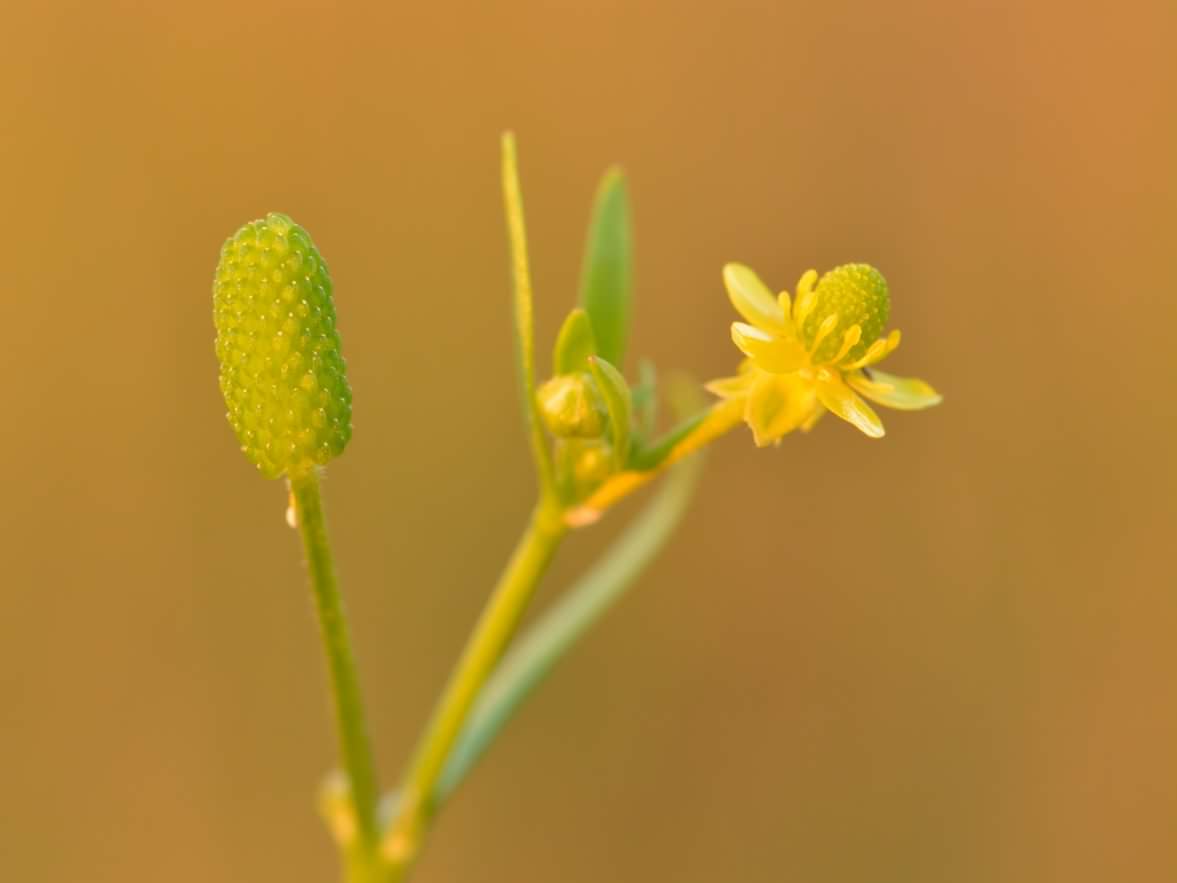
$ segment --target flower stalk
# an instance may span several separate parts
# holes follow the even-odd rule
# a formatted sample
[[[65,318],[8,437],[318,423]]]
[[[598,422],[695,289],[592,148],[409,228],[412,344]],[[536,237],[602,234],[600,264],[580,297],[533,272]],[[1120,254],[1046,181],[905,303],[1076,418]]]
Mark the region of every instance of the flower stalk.
[[[435,809],[435,790],[451,751],[482,687],[494,670],[567,529],[559,508],[542,502],[536,508],[529,524],[499,581],[439,701],[411,762],[399,795],[398,813],[384,839],[382,853],[394,870],[392,880],[402,880],[419,854],[422,839]]]
[[[374,855],[379,838],[376,808],[379,792],[358,674],[327,531],[317,472],[313,470],[290,480],[295,522],[301,536],[327,664],[341,760],[346,774],[355,823],[354,843],[345,845],[361,855]]]

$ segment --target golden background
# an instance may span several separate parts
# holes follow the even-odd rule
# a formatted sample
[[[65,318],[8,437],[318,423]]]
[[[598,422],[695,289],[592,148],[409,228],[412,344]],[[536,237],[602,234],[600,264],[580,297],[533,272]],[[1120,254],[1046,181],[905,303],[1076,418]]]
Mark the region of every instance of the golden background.
[[[0,879],[16,881],[324,881],[336,878],[335,856],[311,803],[333,752],[315,629],[281,484],[262,480],[237,451],[217,390],[209,291],[220,242],[246,220],[282,209],[310,230],[331,266],[355,401],[355,438],[325,487],[385,779],[393,779],[530,506],[532,482],[513,389],[507,262],[497,180],[499,131],[518,131],[537,292],[541,354],[573,300],[591,194],[607,163],[625,164],[635,205],[638,296],[631,353],[706,380],[736,365],[719,267],[738,258],[783,287],[809,268],[862,259],[885,271],[905,343],[887,369],[933,381],[947,401],[926,414],[883,413],[889,437],[874,443],[835,420],[760,452],[742,429],[715,447],[694,511],[642,584],[555,673],[444,814],[420,868],[419,881],[1166,881],[1177,879],[1177,468],[1174,464],[1177,198],[1177,5],[1162,2],[494,3],[477,4],[171,3],[25,4],[8,2],[0,70],[0,240],[3,244],[0,560]],[[547,602],[624,522],[632,507],[571,541],[539,600]]]

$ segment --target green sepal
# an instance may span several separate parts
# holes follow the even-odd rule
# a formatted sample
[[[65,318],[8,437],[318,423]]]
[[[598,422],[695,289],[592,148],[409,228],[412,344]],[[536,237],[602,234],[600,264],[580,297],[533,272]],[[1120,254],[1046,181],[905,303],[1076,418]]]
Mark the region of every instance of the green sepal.
[[[553,354],[553,375],[558,376],[587,370],[589,359],[597,353],[591,320],[584,309],[577,307],[569,313],[558,334]]]
[[[632,223],[625,176],[618,167],[611,167],[603,176],[596,193],[581,273],[579,301],[590,317],[597,344],[597,352],[614,365],[623,365],[631,318],[633,289],[632,258]]]
[[[589,359],[589,368],[597,384],[609,414],[611,440],[618,469],[623,468],[627,460],[632,422],[632,397],[627,383],[619,371],[600,355]]]
[[[643,358],[638,365],[638,383],[632,388],[632,397],[635,420],[633,434],[635,447],[642,440],[649,440],[654,434],[657,423],[657,373],[653,362]]]
[[[553,450],[557,488],[564,503],[570,506],[580,503],[602,484],[615,470],[616,459],[609,441],[602,438],[562,438],[556,440]]]
[[[707,415],[707,410],[701,412],[683,421],[648,446],[639,449],[635,448],[626,467],[638,471],[650,471],[658,468],[672,451],[676,445],[693,432]]]

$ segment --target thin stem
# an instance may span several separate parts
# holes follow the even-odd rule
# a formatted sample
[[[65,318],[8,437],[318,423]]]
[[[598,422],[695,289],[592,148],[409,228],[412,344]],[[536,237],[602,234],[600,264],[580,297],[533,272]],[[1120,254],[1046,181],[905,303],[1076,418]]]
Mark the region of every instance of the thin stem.
[[[665,545],[686,512],[696,486],[702,463],[699,457],[674,466],[657,496],[596,564],[517,639],[480,692],[462,733],[449,755],[434,796],[441,805],[461,783],[517,709],[556,664],[625,593]]]
[[[348,778],[355,815],[359,850],[369,854],[374,853],[379,837],[376,809],[379,793],[357,671],[327,532],[317,472],[290,480],[298,527],[303,541],[309,578],[313,592],[330,679],[339,747],[343,766]]]
[[[448,682],[411,762],[399,795],[398,813],[383,843],[383,855],[395,870],[392,880],[402,879],[416,859],[423,837],[436,806],[434,797],[438,780],[481,688],[498,662],[539,582],[566,531],[559,509],[542,501],[536,508],[529,525],[492,594]]]
[[[676,443],[656,467],[646,470],[630,470],[618,473],[608,480],[583,503],[567,511],[565,518],[570,527],[581,527],[596,522],[605,510],[661,474],[667,468],[704,447],[738,425],[742,421],[743,401],[738,399],[727,399],[715,403],[699,423],[695,425],[689,434]]]

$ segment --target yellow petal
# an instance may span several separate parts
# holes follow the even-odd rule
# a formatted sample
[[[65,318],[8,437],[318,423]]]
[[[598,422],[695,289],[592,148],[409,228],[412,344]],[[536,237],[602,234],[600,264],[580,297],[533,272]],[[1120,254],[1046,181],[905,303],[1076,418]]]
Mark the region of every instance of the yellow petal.
[[[813,428],[824,414],[827,413],[826,409],[819,404],[815,404],[812,412],[800,426],[802,432],[807,433],[813,429]]]
[[[752,384],[752,376],[746,372],[737,376],[716,379],[705,384],[705,389],[717,396],[724,399],[736,398],[742,396],[747,395]]]
[[[803,274],[797,285],[797,294],[793,309],[793,319],[796,326],[801,328],[816,304],[816,294],[814,287],[819,278],[816,270],[810,269]]]
[[[795,377],[786,375],[776,375],[760,372],[755,377],[745,407],[744,418],[752,430],[756,444],[761,447],[777,441],[784,435],[796,429],[806,421],[817,406],[815,396],[811,385]]]
[[[754,326],[744,323],[737,322],[732,324],[731,331],[733,341],[742,352],[754,361],[755,366],[765,371],[781,374],[796,371],[806,363],[807,355],[799,343],[793,340],[776,337]]]
[[[851,387],[864,396],[881,405],[900,410],[920,410],[939,404],[943,398],[928,383],[915,378],[902,378],[871,369],[869,377],[861,372],[855,372],[846,376],[846,381]]]
[[[785,315],[778,302],[754,271],[744,265],[736,263],[728,263],[723,269],[723,280],[730,299],[734,307],[746,321],[761,329],[778,334],[786,333]]]
[[[783,290],[777,295],[778,305],[787,321],[791,314],[791,298],[788,290]]]
[[[830,411],[853,425],[869,437],[881,438],[885,433],[882,422],[872,409],[834,372],[823,370],[819,374],[816,391],[821,403]]]

